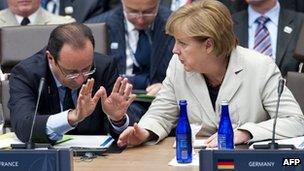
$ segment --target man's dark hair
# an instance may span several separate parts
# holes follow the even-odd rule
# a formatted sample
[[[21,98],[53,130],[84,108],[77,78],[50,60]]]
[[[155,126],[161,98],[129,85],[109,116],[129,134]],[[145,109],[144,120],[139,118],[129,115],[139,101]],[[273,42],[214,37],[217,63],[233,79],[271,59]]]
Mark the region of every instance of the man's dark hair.
[[[67,24],[61,25],[57,27],[51,32],[50,36],[46,50],[48,50],[57,62],[59,59],[59,54],[64,44],[68,44],[74,48],[82,48],[85,46],[85,42],[89,39],[93,46],[93,48],[95,47],[95,43],[93,35],[91,29],[85,25],[80,23],[71,23]]]

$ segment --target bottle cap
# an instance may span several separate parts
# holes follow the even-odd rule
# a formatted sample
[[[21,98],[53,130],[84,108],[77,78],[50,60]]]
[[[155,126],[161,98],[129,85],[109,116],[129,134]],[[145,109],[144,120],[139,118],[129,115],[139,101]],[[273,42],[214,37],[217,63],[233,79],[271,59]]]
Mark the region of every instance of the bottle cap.
[[[222,100],[221,105],[228,105],[229,104],[227,100]]]
[[[182,105],[186,105],[187,104],[187,100],[183,99],[181,100],[179,100],[179,104]]]

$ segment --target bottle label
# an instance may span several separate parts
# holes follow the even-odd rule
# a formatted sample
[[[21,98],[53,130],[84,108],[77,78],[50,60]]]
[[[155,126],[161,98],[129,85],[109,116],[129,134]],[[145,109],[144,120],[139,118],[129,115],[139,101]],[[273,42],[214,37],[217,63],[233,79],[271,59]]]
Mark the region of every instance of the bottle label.
[[[179,142],[179,146],[181,154],[180,158],[181,157],[183,159],[187,159],[188,155],[188,144],[187,140],[180,140]]]
[[[192,160],[192,146],[191,137],[186,134],[178,134],[176,137],[176,156],[178,161],[187,162],[191,162]]]
[[[234,147],[233,134],[218,134],[218,149],[234,149]]]

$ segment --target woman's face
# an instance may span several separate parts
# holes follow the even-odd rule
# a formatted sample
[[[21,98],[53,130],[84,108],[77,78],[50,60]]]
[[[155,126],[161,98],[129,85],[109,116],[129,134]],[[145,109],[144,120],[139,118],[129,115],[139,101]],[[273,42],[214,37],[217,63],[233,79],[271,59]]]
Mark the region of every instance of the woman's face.
[[[211,39],[207,39],[204,41],[199,41],[193,38],[188,36],[184,33],[178,32],[178,33],[174,35],[175,39],[175,44],[173,49],[173,53],[178,55],[179,59],[184,66],[185,70],[191,72],[205,73],[210,66],[208,66],[212,61],[214,57],[211,54],[214,45],[210,44]]]

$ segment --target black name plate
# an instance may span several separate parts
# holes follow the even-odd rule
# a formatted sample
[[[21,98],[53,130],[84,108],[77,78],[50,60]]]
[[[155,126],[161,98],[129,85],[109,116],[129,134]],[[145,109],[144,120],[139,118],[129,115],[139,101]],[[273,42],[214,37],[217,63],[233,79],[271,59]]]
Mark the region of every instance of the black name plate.
[[[3,171],[59,171],[68,171],[73,170],[73,163],[72,152],[68,149],[49,149],[43,150],[21,149],[16,149],[14,150],[0,150],[0,170]]]
[[[245,171],[304,171],[304,150],[201,150],[199,153],[199,165],[200,171],[226,170]]]

